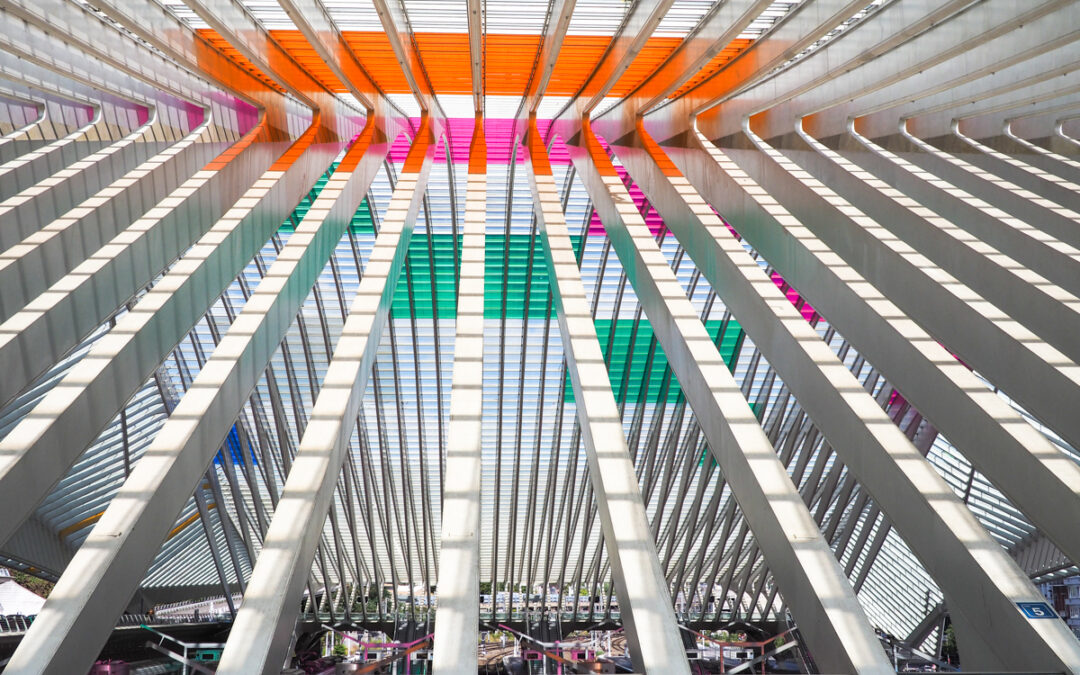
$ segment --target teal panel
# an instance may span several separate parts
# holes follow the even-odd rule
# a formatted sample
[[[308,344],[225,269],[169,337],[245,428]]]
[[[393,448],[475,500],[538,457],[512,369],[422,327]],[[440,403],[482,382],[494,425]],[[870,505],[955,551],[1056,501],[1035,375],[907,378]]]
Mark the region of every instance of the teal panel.
[[[623,396],[623,378],[629,364],[629,374],[625,395],[629,402],[638,403],[644,401],[655,403],[659,401],[667,361],[661,346],[657,345],[647,379],[644,377],[650,342],[653,336],[652,328],[644,318],[640,323],[632,345],[633,319],[626,319],[618,321],[602,320],[594,322],[602,351],[609,362],[609,379],[617,401]],[[731,369],[734,356],[741,347],[743,332],[737,321],[731,319],[718,346],[721,356]],[[705,321],[706,329],[715,342],[723,323],[721,320]],[[667,394],[668,403],[674,402],[681,390],[677,380],[673,376]],[[565,400],[574,401],[573,393],[569,378],[567,378],[564,389]],[[614,336],[609,349],[609,340],[614,326]]]

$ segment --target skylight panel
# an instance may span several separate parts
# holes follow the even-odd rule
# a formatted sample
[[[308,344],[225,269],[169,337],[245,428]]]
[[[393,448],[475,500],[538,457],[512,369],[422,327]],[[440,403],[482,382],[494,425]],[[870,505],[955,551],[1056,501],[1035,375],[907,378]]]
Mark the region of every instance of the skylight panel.
[[[472,95],[460,95],[438,94],[437,98],[445,114],[449,118],[471,118],[474,114],[474,107]]]
[[[193,29],[206,29],[210,26],[204,21],[181,0],[159,0],[162,6],[166,7],[169,11],[186,24]]]
[[[378,14],[370,0],[322,0],[322,4],[337,26],[340,31],[382,31],[383,27]]]
[[[772,28],[777,23],[803,2],[803,0],[776,0],[755,19],[750,23],[738,37],[740,39],[756,39]]]
[[[652,35],[659,37],[684,37],[688,34],[699,24],[702,19],[714,6],[720,3],[715,0],[675,0]]]
[[[413,94],[408,93],[406,94],[387,94],[386,98],[403,111],[408,117],[419,118],[421,114],[421,109]]]
[[[466,10],[466,3],[462,2],[451,3],[444,0],[405,0],[404,4],[409,23],[414,32],[468,33],[468,18]]]
[[[242,7],[267,30],[295,30],[296,26],[288,15],[275,0],[242,0]],[[198,14],[187,6],[183,0],[157,0],[167,9],[193,29],[205,29],[211,27]]]
[[[365,109],[365,106],[361,104],[359,100],[351,93],[345,92],[347,93],[339,93],[335,96],[345,102],[346,104],[361,110]]]
[[[596,35],[611,36],[615,34],[632,4],[623,0],[580,0],[575,6],[568,30],[568,35]]]
[[[544,96],[541,101],[536,113],[539,119],[548,119],[552,118],[560,112],[566,105],[570,101],[571,97],[567,96]]]
[[[852,28],[857,25],[891,0],[874,0],[870,4],[848,19],[776,69],[777,72],[784,69],[805,58]]]
[[[521,100],[521,96],[485,96],[485,115],[489,118],[513,118],[517,113]]]
[[[538,35],[542,34],[549,3],[545,0],[520,1],[516,0],[488,0],[485,4],[485,25],[487,34],[529,34]]]
[[[296,26],[288,15],[276,0],[241,0],[242,4],[248,11],[266,30],[295,30]]]

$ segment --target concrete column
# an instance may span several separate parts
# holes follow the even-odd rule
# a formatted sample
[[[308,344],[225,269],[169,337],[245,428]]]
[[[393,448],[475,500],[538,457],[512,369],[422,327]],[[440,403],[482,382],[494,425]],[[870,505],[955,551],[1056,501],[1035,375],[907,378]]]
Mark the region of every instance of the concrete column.
[[[819,665],[828,671],[870,673],[893,672],[847,580],[772,446],[618,175],[587,124],[583,126],[568,149],[626,273],[726,479]],[[736,273],[722,285],[725,299],[737,284],[745,297],[757,300],[739,307],[772,318],[771,336],[758,330],[754,340],[778,343],[784,330],[799,337],[787,337],[838,381],[850,377],[853,391],[862,392],[869,402],[865,415],[871,415],[874,408],[887,423],[887,418],[761,269],[729,234],[730,246],[726,247],[724,264],[737,254]],[[746,328],[745,318],[732,307],[738,321]],[[704,240],[686,246],[706,249]]]
[[[486,205],[486,152],[482,119],[477,117],[470,154],[458,294],[453,374],[447,446],[438,587],[438,607],[436,612],[433,667],[436,674],[474,675],[478,667],[477,649],[479,616],[480,560],[479,556],[481,493],[482,445],[484,288]]]
[[[1075,361],[1080,361],[1080,301],[1074,293],[1080,290],[1080,262],[1072,258],[1078,251],[1026,223],[1010,217],[973,195],[922,169],[901,156],[876,144],[853,131],[853,137],[870,151],[849,153],[849,159],[889,181],[907,197],[906,208],[886,217],[877,214],[879,222],[897,236],[1016,319]],[[950,205],[963,209],[962,217],[942,217]],[[974,219],[968,212],[971,208],[977,210]]]
[[[311,145],[318,125],[314,125],[242,195],[242,197],[117,324],[0,443],[0,510],[6,515],[0,524],[0,544],[8,540],[71,466],[154,371],[271,236],[339,152],[343,143]]]
[[[976,375],[853,270],[839,261],[817,270],[821,259],[807,255],[790,281],[834,327],[894,385],[1014,503],[1061,547],[1075,557],[1080,555],[1080,468],[1003,400],[989,391]],[[641,145],[630,143],[612,146],[621,160],[714,288],[732,289],[724,294],[727,304],[736,312],[746,298],[739,295],[741,275],[736,275],[733,260],[744,259],[740,269],[751,269],[741,243],[735,242],[722,221],[679,171],[660,169],[670,159],[647,137]],[[798,238],[821,256],[827,252],[824,244],[800,229]],[[811,176],[796,171],[796,175],[836,201],[842,199]],[[842,181],[834,177],[829,184],[836,186]],[[1027,480],[1014,479],[1022,474]]]
[[[408,163],[399,178],[370,257],[292,465],[216,673],[279,674],[288,655],[303,589],[311,570],[314,554],[323,534],[323,528],[388,315],[426,185],[435,148],[422,127],[409,153],[423,159],[418,168]]]
[[[214,352],[131,473],[61,577],[30,631],[26,634],[8,666],[13,672],[66,674],[89,669],[176,518],[217,451],[311,287],[328,260],[375,175],[388,147],[384,139],[375,137],[371,123],[362,137],[353,145]]]
[[[151,208],[182,186],[191,187],[194,175],[228,146],[212,142],[208,115],[201,125],[177,143],[146,159],[131,170],[48,221],[40,222],[35,217],[25,218],[22,211],[9,212],[3,207],[16,200],[18,196],[0,204],[0,216],[6,220],[0,236],[0,320],[7,319],[142,216]]]
[[[575,258],[547,155],[533,119],[529,130],[530,183],[566,357],[601,526],[635,670],[646,673],[690,673],[675,617],[667,583],[661,570],[634,469],[628,453],[625,436]]]
[[[763,146],[775,159],[754,152],[721,150],[704,141],[708,153],[725,166],[737,167],[748,179],[759,181],[758,189],[786,194],[785,207],[805,227],[797,230],[787,226],[777,234],[790,233],[812,250],[819,263],[847,274],[849,269],[835,266],[846,263],[853,274],[860,276],[951,351],[1073,444],[1080,443],[1080,423],[1068,402],[1080,395],[1080,370],[1074,362],[910,246],[893,235],[869,213],[891,218],[918,203],[805,133],[803,138],[813,151],[789,150],[787,155]],[[712,201],[756,226],[746,231],[749,237],[773,229],[776,219],[756,205],[757,195],[740,196],[740,192],[724,193],[722,184],[698,183],[696,161],[684,166]],[[787,249],[773,245],[783,240],[770,235],[753,242],[770,261],[803,292],[813,292],[818,282],[807,282],[805,274],[824,279],[821,273],[807,269],[801,247]],[[824,252],[835,253],[835,262],[828,262]],[[812,302],[828,302],[829,297],[810,298]],[[869,212],[861,210],[876,202]],[[822,180],[836,189],[825,188]]]
[[[977,626],[993,649],[980,654],[976,667],[1070,669],[1080,669],[1080,646],[1061,622],[1032,621],[1024,617],[1015,603],[1041,600],[1041,596],[996,541],[990,538],[969,510],[954,495],[950,487],[908,441],[891,443],[888,436],[899,429],[886,417],[882,423],[872,423],[867,417],[859,424],[844,424],[841,434],[862,436],[862,441],[833,436],[843,406],[856,406],[853,396],[866,395],[860,386],[857,393],[834,378],[812,387],[814,369],[793,363],[801,358],[795,344],[786,348],[774,343],[775,332],[762,345],[763,351],[835,448],[950,598],[950,611],[963,614],[970,625]],[[717,204],[767,258],[775,252],[777,269],[787,276],[809,262],[800,251],[797,265],[788,264],[804,232],[800,222],[724,153],[716,151],[726,181],[714,174],[704,183]],[[749,199],[759,208],[744,214],[727,210],[721,186],[734,191],[731,196],[737,201]],[[785,234],[774,242],[765,241],[758,223],[771,222],[779,224]],[[843,264],[824,249],[819,253],[829,266]],[[816,284],[790,279],[802,293]],[[807,242],[817,254],[820,242]],[[783,192],[785,202],[792,198],[789,192]]]
[[[93,243],[84,260],[22,306],[0,325],[0,369],[7,373],[0,383],[0,401],[7,401],[99,325],[126,300],[132,297],[184,251],[198,240],[272,163],[275,156],[273,144],[253,142],[263,129],[258,127],[202,168],[107,241]],[[50,249],[51,258],[36,259],[38,274],[51,263],[64,268],[64,250]],[[12,249],[5,262],[17,263],[18,249]],[[82,249],[82,242],[69,242],[76,253]]]

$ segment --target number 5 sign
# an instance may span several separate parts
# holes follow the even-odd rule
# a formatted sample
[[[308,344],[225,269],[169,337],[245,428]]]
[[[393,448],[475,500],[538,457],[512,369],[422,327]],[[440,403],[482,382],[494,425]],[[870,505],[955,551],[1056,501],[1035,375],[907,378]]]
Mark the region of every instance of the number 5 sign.
[[[1018,602],[1016,604],[1025,617],[1032,619],[1053,619],[1058,617],[1053,610],[1046,602]]]

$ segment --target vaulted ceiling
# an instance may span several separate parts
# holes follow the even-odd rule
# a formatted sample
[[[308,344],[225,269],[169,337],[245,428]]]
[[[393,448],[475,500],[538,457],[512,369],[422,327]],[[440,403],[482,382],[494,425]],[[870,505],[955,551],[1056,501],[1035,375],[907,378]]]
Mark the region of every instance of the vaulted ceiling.
[[[386,320],[370,368],[305,587],[324,616],[382,617],[388,608],[353,604],[367,589],[394,584],[413,600],[400,610],[414,615],[438,587],[444,499],[457,478],[448,472],[465,227],[471,212],[483,215],[479,577],[489,584],[605,589],[613,576],[589,454],[550,262],[548,228],[534,194],[538,148],[544,146],[609,382],[620,419],[663,575],[680,619],[775,618],[790,608],[729,480],[696,388],[721,385],[703,370],[690,378],[642,287],[643,265],[628,265],[610,220],[621,202],[641,221],[752,413],[872,623],[904,637],[950,593],[895,503],[873,449],[919,452],[919,501],[943,493],[1036,582],[1077,571],[1059,539],[1077,502],[1067,501],[1059,518],[1031,485],[1057,474],[1047,494],[1076,496],[1077,428],[1063,401],[1076,401],[1077,182],[1076,4],[1032,3],[793,0],[365,1],[163,0],[140,8],[110,0],[63,1],[50,9],[15,0],[0,11],[0,199],[0,361],[11,373],[0,397],[0,505],[18,509],[0,540],[4,563],[58,579],[94,532],[130,523],[144,540],[115,552],[144,604],[244,591],[306,434],[363,278],[379,276],[378,233],[415,218],[399,275],[382,297]],[[807,367],[779,337],[809,330],[839,368],[861,388],[849,411],[862,429],[891,418],[889,430],[856,442],[826,396],[786,375]],[[761,323],[686,238],[685,222],[715,223],[749,276],[788,324]],[[483,198],[467,200],[480,119],[486,152]],[[392,201],[422,175],[409,217]],[[659,174],[681,190],[678,204],[655,186]],[[107,575],[83,552],[82,573]],[[530,112],[542,144],[530,147]],[[616,181],[598,192],[606,165]]]

